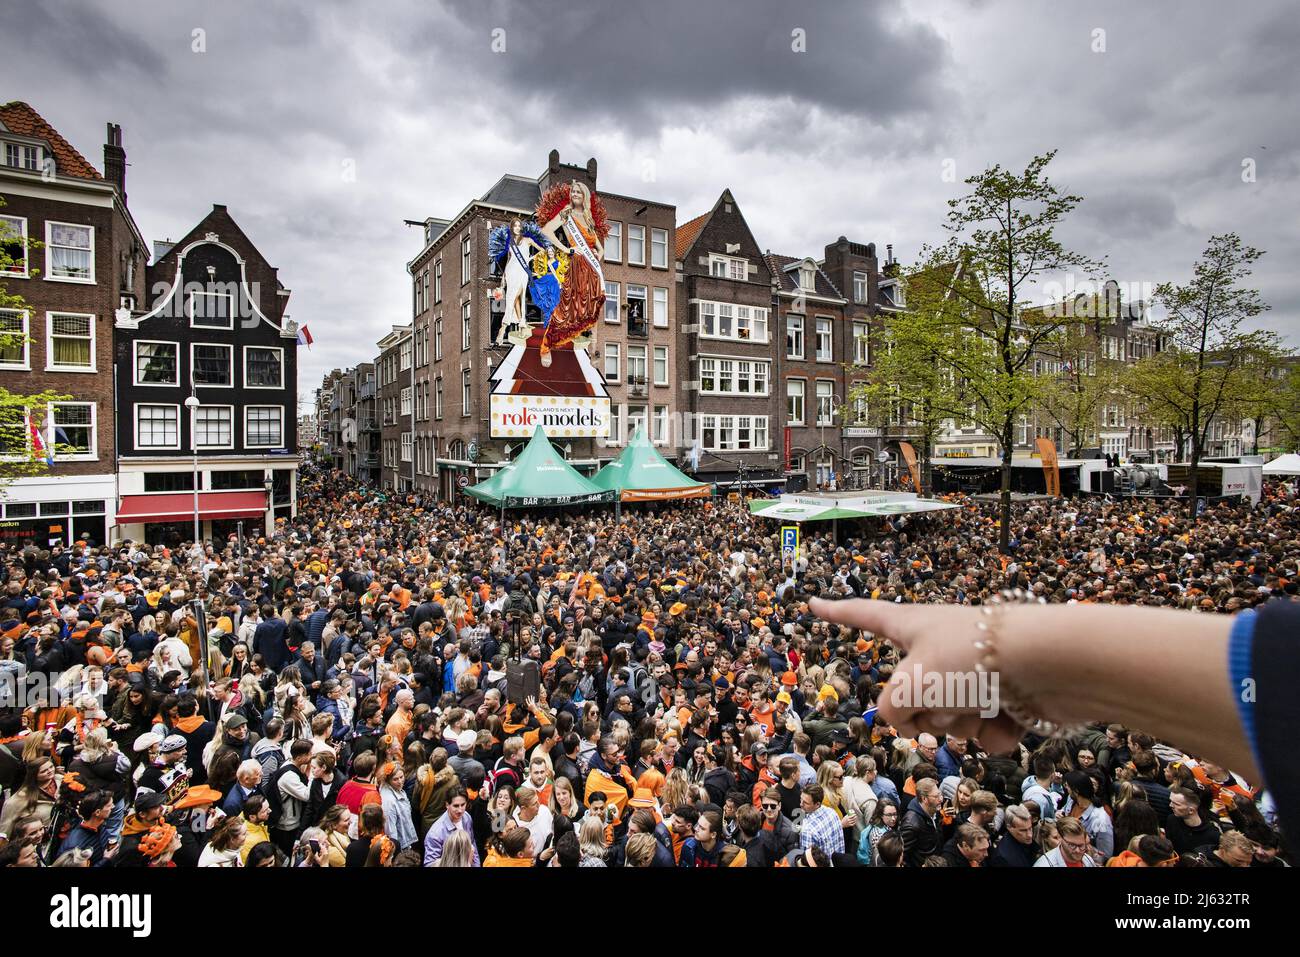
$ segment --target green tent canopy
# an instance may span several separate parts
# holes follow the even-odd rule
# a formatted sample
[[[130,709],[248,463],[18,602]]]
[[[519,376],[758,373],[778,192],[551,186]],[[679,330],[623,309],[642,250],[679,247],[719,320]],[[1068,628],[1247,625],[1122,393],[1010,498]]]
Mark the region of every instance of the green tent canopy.
[[[785,495],[777,499],[752,499],[748,502],[751,513],[788,522],[807,522],[910,514],[957,509],[958,505],[936,500],[905,497],[901,493],[884,496],[872,496],[868,494],[837,500],[829,497]]]
[[[712,486],[708,483],[696,482],[678,470],[663,457],[648,439],[643,428],[638,427],[620,456],[600,470],[590,481],[597,487],[617,493],[621,501],[630,502],[709,497],[712,493]]]
[[[526,447],[513,461],[482,482],[463,490],[466,494],[495,507],[512,507],[558,506],[568,504],[613,501],[615,492],[599,488],[569,465],[555,449],[539,425]]]

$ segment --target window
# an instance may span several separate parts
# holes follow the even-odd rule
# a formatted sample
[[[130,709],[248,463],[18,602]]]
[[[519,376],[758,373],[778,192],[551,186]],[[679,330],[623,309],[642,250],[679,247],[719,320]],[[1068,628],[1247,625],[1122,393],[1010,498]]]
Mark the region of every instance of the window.
[[[462,285],[468,283],[471,277],[472,253],[472,243],[470,234],[466,233],[461,239],[460,247],[461,251],[461,265]]]
[[[787,358],[803,360],[804,356],[804,316],[788,315],[786,322],[786,336]]]
[[[664,229],[652,228],[651,233],[651,266],[658,268],[667,268],[667,258],[668,232]]]
[[[231,293],[191,291],[188,295],[187,309],[192,327],[227,329],[233,329],[234,306],[233,297]]]
[[[245,350],[245,388],[259,388],[278,389],[283,388],[283,350],[276,347],[248,346]]]
[[[610,382],[620,382],[620,347],[619,343],[609,342],[604,347],[604,378]]]
[[[406,371],[410,369],[412,364],[412,354],[413,340],[409,337],[399,345],[399,367],[401,371]]]
[[[440,257],[434,264],[434,286],[433,288],[434,304],[441,303],[442,299],[442,261]]]
[[[702,448],[712,451],[764,451],[768,449],[767,416],[702,415],[701,421]]]
[[[178,384],[178,342],[165,342],[137,341],[133,343],[135,366],[135,385],[152,385],[173,386]]]
[[[0,459],[11,460],[31,456],[31,445],[29,419],[26,409],[11,407],[0,407]],[[11,517],[17,517],[14,504],[9,504],[8,509]]]
[[[629,406],[627,410],[627,435],[629,442],[638,429],[643,430],[647,427],[647,408],[643,406]]]
[[[870,357],[869,352],[869,328],[866,322],[854,322],[852,326],[854,341],[854,360],[856,364],[865,366],[869,364]]]
[[[0,215],[0,275],[23,277],[28,277],[27,244],[27,218]]]
[[[804,380],[792,379],[787,381],[787,424],[793,426],[800,426],[804,424],[805,393],[806,387]]]
[[[653,350],[653,361],[654,385],[659,386],[665,386],[669,384],[668,350],[667,346],[655,346]]]
[[[798,284],[801,291],[814,291],[815,287],[815,271],[813,268],[804,266],[799,268],[799,277]]]
[[[618,282],[605,281],[604,319],[605,323],[617,324],[620,320],[619,312],[620,286]]]
[[[283,409],[278,406],[246,406],[245,411],[245,447],[264,447],[275,448],[283,445]]]
[[[180,449],[179,422],[179,405],[147,405],[141,404],[135,406],[136,416],[136,429],[135,444],[138,449]]]
[[[645,265],[645,226],[629,223],[628,230],[627,260],[629,265]]]
[[[438,376],[435,381],[435,391],[434,395],[435,401],[435,418],[441,420],[443,417],[443,406],[444,398],[442,377]]]
[[[0,310],[0,369],[28,370],[29,366],[28,333],[28,315],[27,311],[11,310]]]
[[[769,364],[765,361],[736,360],[728,358],[700,357],[701,392],[711,394],[751,396],[768,395]]]
[[[647,289],[643,286],[629,284],[627,288],[628,320],[628,330],[630,335],[643,336],[648,335],[646,308]]]
[[[710,274],[715,277],[741,281],[746,280],[748,275],[748,260],[741,258],[724,256],[713,254],[710,258]]]
[[[412,404],[412,390],[409,386],[402,389],[400,395],[400,414],[406,416],[411,414]]]
[[[212,470],[209,477],[209,487],[213,490],[240,490],[249,489],[260,490],[264,489],[265,473],[260,470]],[[192,489],[191,483],[186,489]]]
[[[403,432],[400,437],[400,454],[402,462],[410,462],[412,459],[412,433],[408,432]]]
[[[213,386],[228,387],[232,385],[232,345],[193,343],[192,348],[192,375],[194,384],[198,386]]]
[[[829,426],[834,424],[835,407],[834,402],[834,382],[826,380],[816,381],[817,417],[816,425],[821,426]]]
[[[868,303],[868,275],[866,272],[856,271],[853,274],[853,299],[855,303],[862,304]]]
[[[469,369],[464,369],[462,372],[462,417],[468,417],[471,413],[471,373]]]
[[[668,306],[668,289],[663,287],[656,287],[653,291],[653,325],[657,328],[665,328],[669,327]]]
[[[645,383],[647,371],[646,364],[647,358],[645,345],[629,345],[627,353],[627,377],[629,383]]]
[[[829,362],[833,360],[832,319],[825,317],[817,317],[816,322],[816,360],[820,362]]]
[[[622,224],[618,222],[609,222],[607,235],[605,239],[604,256],[605,261],[617,263],[622,261]]]
[[[46,371],[95,371],[95,333],[94,316],[82,314],[48,313],[47,318],[47,360]]]
[[[462,351],[468,350],[471,345],[471,302],[464,302],[461,306],[462,338]]]
[[[212,406],[200,405],[194,412],[194,445],[198,448],[233,448],[233,406]]]
[[[654,410],[652,443],[657,444],[665,444],[668,440],[669,408],[664,405],[655,405]]]
[[[80,402],[53,402],[49,406],[47,445],[57,459],[78,458],[94,458],[96,451],[96,407],[94,403]]]
[[[434,357],[435,361],[440,361],[443,357],[443,322],[442,317],[437,317],[434,323]]]
[[[698,303],[700,322],[700,335],[707,338],[715,338],[764,343],[768,341],[767,323],[769,310],[763,308],[723,303],[702,301]]]
[[[47,221],[46,228],[47,261],[45,278],[57,280],[93,283],[95,279],[94,246],[94,227]]]
[[[5,143],[6,151],[5,162],[7,166],[32,171],[38,171],[40,163],[40,148],[34,145],[11,143]]]

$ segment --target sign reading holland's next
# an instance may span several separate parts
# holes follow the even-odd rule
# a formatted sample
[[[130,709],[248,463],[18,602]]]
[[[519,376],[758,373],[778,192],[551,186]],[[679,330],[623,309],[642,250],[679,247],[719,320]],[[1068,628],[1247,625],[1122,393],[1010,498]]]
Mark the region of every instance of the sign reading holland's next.
[[[490,398],[491,438],[515,438],[530,437],[539,424],[552,439],[579,437],[608,438],[610,427],[610,399],[606,397],[533,396],[525,395],[502,395],[493,394]]]

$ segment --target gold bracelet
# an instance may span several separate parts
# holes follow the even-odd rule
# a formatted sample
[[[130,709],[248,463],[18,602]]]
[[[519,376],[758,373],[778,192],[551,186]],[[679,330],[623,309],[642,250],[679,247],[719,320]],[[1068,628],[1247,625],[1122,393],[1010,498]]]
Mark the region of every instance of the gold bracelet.
[[[979,635],[972,643],[977,655],[974,667],[978,674],[998,674],[998,710],[1008,715],[1018,726],[1031,733],[1044,737],[1067,737],[1078,730],[1077,726],[1063,724],[1041,717],[1035,703],[1017,692],[1012,683],[1003,676],[998,660],[998,645],[1004,605],[1009,602],[1024,603],[1035,601],[1044,604],[1044,599],[1035,599],[1021,589],[1002,591],[980,607],[980,617],[976,624]]]

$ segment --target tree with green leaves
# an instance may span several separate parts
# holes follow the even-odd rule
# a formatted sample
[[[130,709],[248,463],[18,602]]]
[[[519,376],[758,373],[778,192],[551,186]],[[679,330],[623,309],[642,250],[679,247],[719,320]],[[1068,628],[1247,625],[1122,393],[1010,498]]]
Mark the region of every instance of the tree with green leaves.
[[[49,390],[33,394],[15,392],[0,383],[0,495],[6,484],[14,479],[42,474],[48,467],[45,457],[37,453],[31,440],[31,427],[41,428],[41,412],[51,402],[68,398]],[[10,290],[4,282],[0,281],[0,361],[17,362],[30,351],[31,340],[20,318],[22,313],[31,313],[30,307],[21,295]],[[24,264],[28,265],[27,275],[34,276],[40,271],[31,262],[31,254],[43,244],[14,233],[5,221],[0,220],[0,280],[7,274],[21,270]],[[6,204],[0,196],[0,209]]]
[[[1067,441],[1063,453],[1068,456],[1077,454],[1095,440],[1102,410],[1118,393],[1122,362],[1099,356],[1095,322],[1106,317],[1107,306],[1102,296],[1092,295],[1053,307],[1069,314],[1071,321],[1064,324],[1044,342],[1040,358],[1042,379],[1038,410],[1063,432]]]
[[[1056,153],[1035,156],[1021,174],[995,166],[965,180],[970,192],[950,201],[945,227],[951,238],[942,245],[923,249],[918,264],[907,273],[908,309],[892,320],[894,344],[918,360],[927,353],[951,379],[952,386],[938,400],[952,420],[975,423],[997,441],[1001,459],[999,548],[1005,553],[1009,547],[1012,460],[1016,424],[1021,416],[1029,414],[1041,398],[1044,379],[1034,374],[1033,360],[1074,318],[1058,309],[1028,307],[1027,299],[1034,286],[1049,276],[1067,273],[1090,280],[1100,272],[1103,264],[1065,247],[1056,237],[1058,227],[1083,199],[1061,191],[1047,178],[1046,169]]]
[[[1236,233],[1212,236],[1186,284],[1167,282],[1157,285],[1153,299],[1164,315],[1155,321],[1169,344],[1164,350],[1133,365],[1126,374],[1126,387],[1147,409],[1149,414],[1184,436],[1189,463],[1189,512],[1196,516],[1197,472],[1213,422],[1220,417],[1239,417],[1251,398],[1260,355],[1280,355],[1280,343],[1275,333],[1243,329],[1244,325],[1268,309],[1257,291],[1246,285],[1263,251],[1245,245]]]

